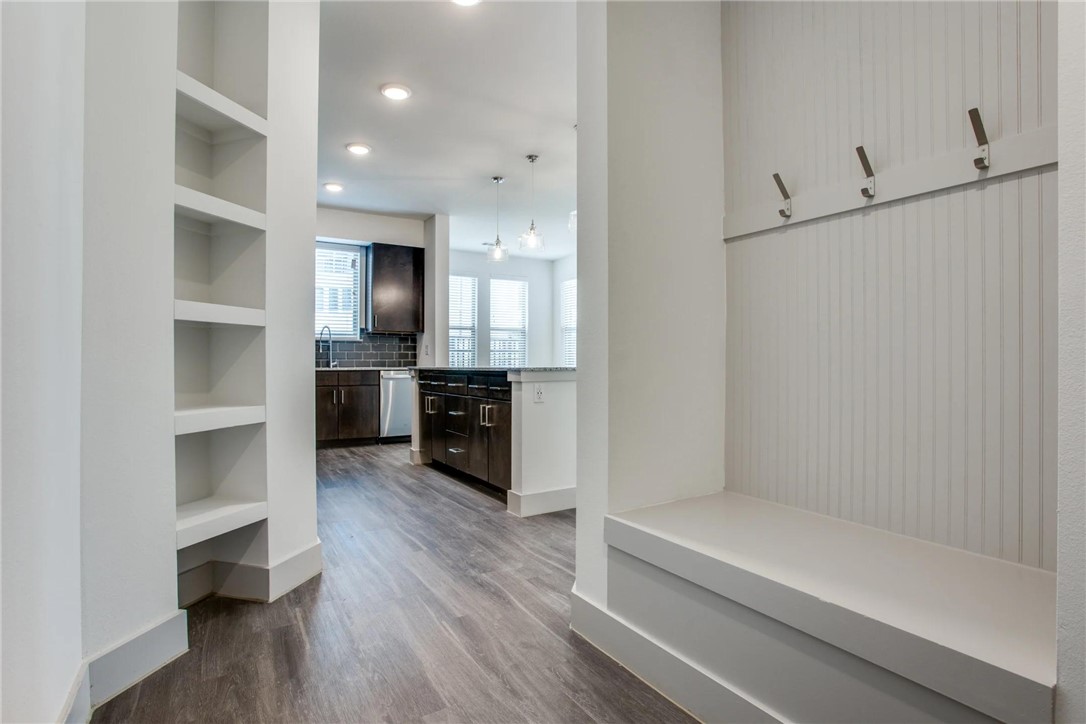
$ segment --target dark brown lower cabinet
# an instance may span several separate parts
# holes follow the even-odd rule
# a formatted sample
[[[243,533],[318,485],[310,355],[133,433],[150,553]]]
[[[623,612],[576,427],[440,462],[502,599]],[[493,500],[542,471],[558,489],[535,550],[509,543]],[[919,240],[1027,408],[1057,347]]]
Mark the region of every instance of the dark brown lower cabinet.
[[[336,440],[339,436],[338,409],[337,405],[338,387],[316,387],[316,440],[321,441]]]
[[[512,462],[511,455],[512,421],[509,385],[503,374],[449,374],[422,372],[419,377],[420,449],[423,458],[442,463],[504,490],[512,489]]]
[[[316,401],[316,438],[318,442],[359,439],[372,439],[379,437],[380,405],[379,373],[367,371],[353,371],[319,370],[317,374]]]
[[[380,400],[380,388],[377,384],[339,387],[339,413],[338,417],[339,439],[375,438],[379,436]]]
[[[486,418],[488,475],[486,479],[491,484],[507,491],[511,489],[512,466],[511,451],[512,431],[511,402],[489,401],[487,405]]]

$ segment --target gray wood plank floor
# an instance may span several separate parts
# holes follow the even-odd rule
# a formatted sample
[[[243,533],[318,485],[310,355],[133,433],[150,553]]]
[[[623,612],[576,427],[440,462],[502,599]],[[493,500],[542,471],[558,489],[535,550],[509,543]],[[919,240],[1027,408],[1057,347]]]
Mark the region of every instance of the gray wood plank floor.
[[[138,721],[431,722],[689,722],[691,718],[620,666],[569,631],[569,594],[574,578],[574,514],[570,511],[521,520],[507,513],[503,504],[484,488],[454,480],[430,468],[409,465],[407,444],[318,450],[318,509],[325,568],[323,574],[268,605],[212,597],[189,608],[191,651],[95,710],[92,722]]]

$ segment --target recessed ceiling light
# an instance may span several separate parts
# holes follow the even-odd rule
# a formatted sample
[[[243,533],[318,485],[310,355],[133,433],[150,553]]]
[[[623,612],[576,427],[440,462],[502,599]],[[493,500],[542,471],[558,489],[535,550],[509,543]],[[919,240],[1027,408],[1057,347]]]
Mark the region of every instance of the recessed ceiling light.
[[[466,7],[473,6],[478,4],[480,0],[452,0],[455,4]]]
[[[410,89],[403,85],[390,83],[381,86],[380,91],[385,97],[391,100],[398,101],[406,100],[412,93]]]
[[[341,192],[344,188],[342,184],[333,182],[328,183],[324,183],[324,187],[327,191],[335,193]]]
[[[367,145],[360,143],[351,143],[346,146],[347,150],[353,154],[360,156],[364,156],[370,153],[372,149]]]

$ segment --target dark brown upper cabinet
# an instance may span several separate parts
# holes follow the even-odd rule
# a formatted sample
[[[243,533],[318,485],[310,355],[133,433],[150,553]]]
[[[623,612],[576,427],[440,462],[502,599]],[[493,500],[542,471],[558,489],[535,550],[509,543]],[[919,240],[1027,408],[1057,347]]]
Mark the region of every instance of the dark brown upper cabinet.
[[[423,333],[423,310],[424,250],[420,248],[381,244],[371,244],[369,254],[370,332],[389,333]]]

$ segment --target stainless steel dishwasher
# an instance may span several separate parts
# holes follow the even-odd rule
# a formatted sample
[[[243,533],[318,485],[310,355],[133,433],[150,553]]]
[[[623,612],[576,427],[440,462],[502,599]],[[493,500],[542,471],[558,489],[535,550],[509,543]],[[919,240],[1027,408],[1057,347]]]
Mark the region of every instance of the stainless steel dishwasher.
[[[383,370],[380,376],[380,405],[381,409],[380,428],[380,438],[387,438],[407,436],[411,435],[412,411],[412,381],[409,372],[401,370]]]

